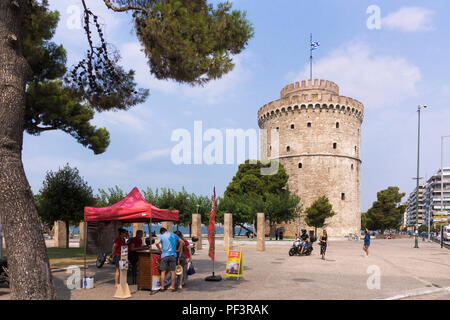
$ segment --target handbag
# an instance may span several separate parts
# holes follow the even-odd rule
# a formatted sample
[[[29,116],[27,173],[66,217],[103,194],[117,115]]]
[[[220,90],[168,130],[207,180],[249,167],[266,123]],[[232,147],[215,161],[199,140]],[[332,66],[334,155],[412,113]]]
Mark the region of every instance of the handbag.
[[[196,271],[195,270],[192,262],[189,262],[188,267],[187,274],[190,275],[196,274],[195,273]]]

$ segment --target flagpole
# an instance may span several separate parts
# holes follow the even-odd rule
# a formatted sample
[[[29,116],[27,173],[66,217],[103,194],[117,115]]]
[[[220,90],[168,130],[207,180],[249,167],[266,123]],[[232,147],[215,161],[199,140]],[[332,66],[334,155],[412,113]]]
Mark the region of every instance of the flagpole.
[[[215,200],[215,188],[214,186],[213,197],[213,202],[208,230],[208,235],[210,247],[209,251],[210,251],[209,255],[210,257],[213,261],[213,271],[212,276],[205,277],[205,281],[221,281],[222,279],[221,275],[215,276],[215,207],[216,209]]]
[[[312,80],[312,75],[313,61],[313,57],[312,53],[313,49],[312,42],[313,41],[312,32],[310,35],[310,46],[309,44],[310,50],[310,80]]]

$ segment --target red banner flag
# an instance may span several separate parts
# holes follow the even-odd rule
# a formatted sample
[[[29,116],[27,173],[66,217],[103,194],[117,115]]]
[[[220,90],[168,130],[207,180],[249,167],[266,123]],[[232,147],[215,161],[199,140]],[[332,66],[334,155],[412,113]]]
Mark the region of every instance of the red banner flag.
[[[213,201],[211,211],[210,220],[208,228],[208,232],[209,250],[209,256],[214,262],[215,256],[215,188],[214,186],[213,193]]]

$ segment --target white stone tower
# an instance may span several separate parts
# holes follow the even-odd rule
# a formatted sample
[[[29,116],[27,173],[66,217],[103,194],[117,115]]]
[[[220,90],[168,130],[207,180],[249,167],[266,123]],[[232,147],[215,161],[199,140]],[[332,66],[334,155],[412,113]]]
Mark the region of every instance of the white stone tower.
[[[337,214],[326,222],[326,228],[329,236],[341,237],[351,233],[359,233],[361,226],[360,197],[361,143],[361,125],[363,120],[364,106],[359,101],[339,95],[339,88],[334,82],[316,79],[288,85],[281,92],[281,99],[265,105],[258,111],[258,124],[261,129],[266,129],[268,134],[267,153],[262,150],[261,159],[278,159],[284,165],[289,176],[289,189],[299,195],[306,209],[318,198],[324,195],[328,197],[334,210]],[[271,130],[278,132],[279,140],[279,156],[272,154]],[[297,222],[285,226],[285,235],[295,235]],[[306,227],[303,218],[300,226]]]

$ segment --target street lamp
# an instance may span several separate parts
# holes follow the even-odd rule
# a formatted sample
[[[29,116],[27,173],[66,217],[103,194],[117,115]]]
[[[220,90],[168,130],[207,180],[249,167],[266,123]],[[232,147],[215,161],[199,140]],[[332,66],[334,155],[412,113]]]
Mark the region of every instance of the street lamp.
[[[416,221],[415,228],[416,226],[415,235],[415,244],[414,248],[419,248],[418,243],[418,227],[419,197],[419,188],[420,170],[420,166],[419,168],[420,162],[420,112],[422,108],[427,108],[427,105],[419,105],[418,108],[418,143],[417,164],[417,176],[416,197]]]

